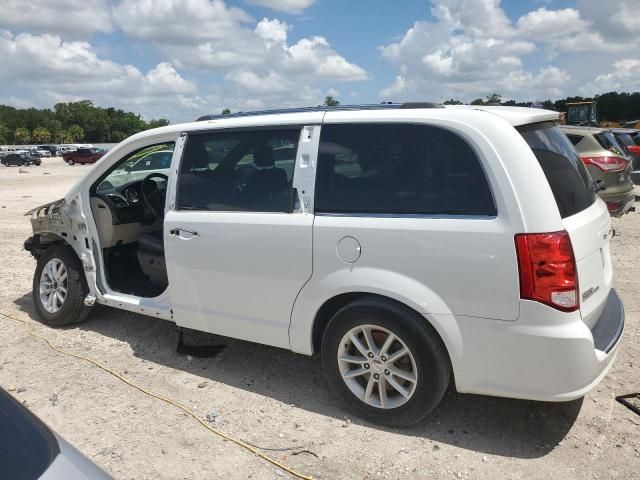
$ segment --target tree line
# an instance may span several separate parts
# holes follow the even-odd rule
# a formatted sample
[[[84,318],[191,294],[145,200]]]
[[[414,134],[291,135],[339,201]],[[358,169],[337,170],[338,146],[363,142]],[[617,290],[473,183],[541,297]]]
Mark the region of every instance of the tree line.
[[[626,93],[628,92],[610,92],[592,97],[584,97],[578,96],[568,97],[554,101],[548,100],[537,102],[517,102],[513,100],[502,102],[502,96],[498,93],[493,93],[489,95],[484,99],[480,98],[475,99],[470,103],[473,105],[487,105],[530,106],[534,105],[543,108],[562,112],[566,112],[566,104],[573,102],[591,101],[593,100],[597,101],[598,121],[615,122],[640,121],[640,92]],[[463,104],[460,100],[450,99],[443,103],[452,105]]]
[[[21,109],[0,104],[0,144],[28,144],[85,142],[92,143],[117,143],[134,134],[147,129],[168,125],[169,121],[165,119],[154,119],[146,121],[138,114],[114,108],[104,108],[96,106],[89,100],[76,101],[78,102],[58,103],[52,109],[41,109],[31,108]]]

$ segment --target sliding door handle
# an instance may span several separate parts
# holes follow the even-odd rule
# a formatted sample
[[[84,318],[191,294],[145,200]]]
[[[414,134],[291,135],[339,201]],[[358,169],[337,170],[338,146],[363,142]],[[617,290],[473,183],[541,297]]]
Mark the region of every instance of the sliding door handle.
[[[192,231],[180,228],[174,228],[169,231],[169,236],[174,237],[182,236],[183,233],[187,235],[183,238],[191,238],[199,236],[199,235],[196,231]]]

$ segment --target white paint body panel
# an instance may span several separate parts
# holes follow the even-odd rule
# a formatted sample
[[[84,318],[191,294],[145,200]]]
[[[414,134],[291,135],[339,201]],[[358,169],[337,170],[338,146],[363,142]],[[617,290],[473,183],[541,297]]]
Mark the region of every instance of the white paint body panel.
[[[67,195],[66,200],[81,235],[71,243],[79,255],[85,254],[88,284],[99,303],[174,320],[178,325],[294,350],[305,355],[314,353],[312,335],[315,316],[325,302],[342,293],[365,292],[390,297],[420,312],[441,337],[449,353],[458,391],[543,400],[568,400],[585,394],[604,376],[613,363],[617,348],[606,354],[595,350],[590,328],[598,318],[612,282],[609,237],[603,238],[610,226],[605,206],[599,200],[586,210],[565,220],[561,218],[550,188],[534,154],[513,126],[558,119],[558,114],[544,110],[463,106],[436,109],[309,112],[223,119],[164,127],[135,135],[107,153]],[[465,139],[477,153],[492,190],[498,213],[497,218],[382,215],[314,215],[313,200],[320,124],[356,122],[429,124],[449,129]],[[170,288],[156,299],[143,299],[97,288],[99,283],[106,285],[100,252],[84,246],[85,235],[92,246],[98,237],[89,206],[88,188],[114,163],[128,153],[151,144],[177,140],[169,181],[164,233]],[[271,125],[304,125],[294,172],[294,185],[298,190],[301,208],[292,214],[267,213],[175,211],[176,181],[185,132]],[[539,303],[520,300],[514,234],[565,230],[569,232],[577,258],[580,289],[598,285],[598,291],[585,301],[580,312],[563,313]],[[197,237],[168,235],[174,227],[197,232]]]

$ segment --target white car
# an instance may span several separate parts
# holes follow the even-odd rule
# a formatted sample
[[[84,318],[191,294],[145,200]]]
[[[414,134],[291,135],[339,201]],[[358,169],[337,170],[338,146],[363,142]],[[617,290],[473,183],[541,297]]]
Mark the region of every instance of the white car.
[[[625,322],[621,301],[612,286],[610,217],[577,153],[556,126],[558,113],[530,108],[406,104],[306,109],[208,117],[193,123],[167,126],[134,135],[111,150],[60,200],[31,211],[34,236],[24,243],[37,259],[32,298],[41,321],[55,326],[85,321],[94,302],[175,322],[179,326],[288,349],[306,355],[320,354],[328,382],[355,412],[372,421],[395,426],[415,424],[437,406],[450,383],[458,392],[560,402],[581,397],[601,381],[614,362]],[[130,159],[165,150],[173,151],[170,170],[122,184],[110,181]]]

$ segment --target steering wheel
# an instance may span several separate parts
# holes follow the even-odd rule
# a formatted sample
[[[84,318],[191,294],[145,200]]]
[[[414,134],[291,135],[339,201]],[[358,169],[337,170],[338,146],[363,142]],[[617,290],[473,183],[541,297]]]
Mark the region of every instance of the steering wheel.
[[[164,219],[164,215],[166,195],[166,188],[160,188],[158,182],[152,180],[154,178],[158,178],[168,182],[168,176],[161,173],[154,172],[149,174],[141,181],[140,188],[143,201],[145,205],[157,219],[162,220]]]

